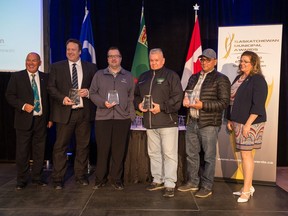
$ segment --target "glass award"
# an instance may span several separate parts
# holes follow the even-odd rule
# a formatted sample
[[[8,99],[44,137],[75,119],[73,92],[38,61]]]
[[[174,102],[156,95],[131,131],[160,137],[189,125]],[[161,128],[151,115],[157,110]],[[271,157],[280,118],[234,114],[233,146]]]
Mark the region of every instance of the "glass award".
[[[143,109],[152,109],[153,107],[152,100],[152,96],[150,95],[145,95],[143,99]]]
[[[185,97],[188,97],[189,101],[190,106],[191,105],[195,103],[195,98],[194,97],[193,90],[186,90],[185,93]]]
[[[77,104],[76,105],[80,103],[80,97],[78,93],[78,89],[75,89],[73,88],[69,90],[69,97],[73,103]]]
[[[109,90],[108,92],[108,96],[107,100],[108,98],[108,103],[113,104],[111,103],[118,104],[119,104],[119,98],[118,91],[116,90]]]

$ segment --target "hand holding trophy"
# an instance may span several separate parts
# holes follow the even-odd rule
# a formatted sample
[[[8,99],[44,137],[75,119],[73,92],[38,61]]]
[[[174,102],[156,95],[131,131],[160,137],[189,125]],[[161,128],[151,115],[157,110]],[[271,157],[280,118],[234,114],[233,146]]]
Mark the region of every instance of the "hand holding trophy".
[[[191,106],[190,105],[196,104],[195,103],[195,97],[193,93],[193,90],[187,90],[186,89],[184,98],[183,103],[183,105],[187,107],[187,108]]]
[[[113,107],[118,104],[119,104],[119,95],[117,90],[109,90],[108,93],[107,97],[107,101],[105,102],[105,106],[109,109]]]
[[[107,100],[109,104],[115,104],[113,105],[119,104],[119,98],[118,91],[116,90],[109,90],[108,93]]]
[[[148,110],[153,108],[153,104],[152,97],[151,95],[145,95],[143,99],[143,103],[142,101],[143,105],[143,109]]]

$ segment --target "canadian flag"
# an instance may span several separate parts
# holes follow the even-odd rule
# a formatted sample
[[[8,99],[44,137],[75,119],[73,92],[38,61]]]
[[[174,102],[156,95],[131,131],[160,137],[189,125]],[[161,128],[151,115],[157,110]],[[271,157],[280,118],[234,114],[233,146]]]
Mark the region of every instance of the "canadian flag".
[[[181,82],[183,90],[187,87],[188,81],[191,75],[197,73],[201,71],[201,66],[200,62],[198,58],[202,53],[201,39],[200,34],[200,29],[198,20],[198,16],[196,16],[195,19],[195,23],[193,31],[192,36],[190,43],[185,65],[184,70],[182,76]]]

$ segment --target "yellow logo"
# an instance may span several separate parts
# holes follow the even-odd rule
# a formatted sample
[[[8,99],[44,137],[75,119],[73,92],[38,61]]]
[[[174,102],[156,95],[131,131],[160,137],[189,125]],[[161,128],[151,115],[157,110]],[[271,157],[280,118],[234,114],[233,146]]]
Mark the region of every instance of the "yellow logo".
[[[235,36],[233,32],[232,37],[230,34],[228,38],[227,36],[225,39],[225,49],[226,53],[223,58],[227,59],[230,54],[232,46],[233,41]]]

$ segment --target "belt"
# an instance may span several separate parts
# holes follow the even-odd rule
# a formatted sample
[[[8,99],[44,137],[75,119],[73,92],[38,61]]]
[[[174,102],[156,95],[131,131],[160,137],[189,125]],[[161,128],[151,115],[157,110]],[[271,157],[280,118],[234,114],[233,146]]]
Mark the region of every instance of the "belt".
[[[78,107],[80,108],[72,108],[72,111],[78,111],[83,110],[83,107]]]
[[[199,122],[199,118],[196,118],[190,117],[190,121],[197,122]]]

